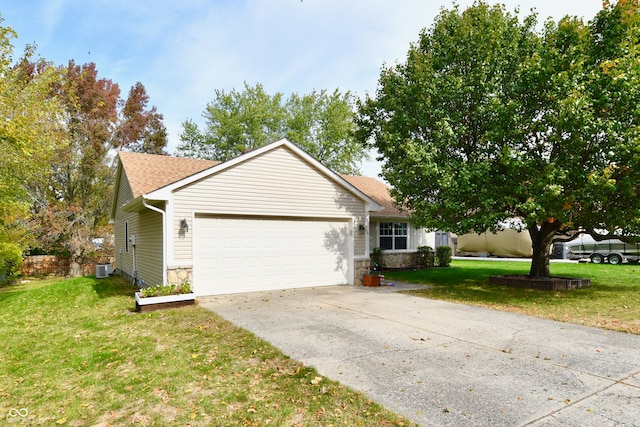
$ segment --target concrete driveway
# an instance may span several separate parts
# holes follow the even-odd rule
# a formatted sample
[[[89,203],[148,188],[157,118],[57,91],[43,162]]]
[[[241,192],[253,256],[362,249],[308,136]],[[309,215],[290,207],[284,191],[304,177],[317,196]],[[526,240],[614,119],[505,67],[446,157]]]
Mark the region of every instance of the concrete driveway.
[[[372,400],[424,426],[640,426],[640,336],[624,334],[533,318],[525,316],[409,296],[393,292],[403,286],[373,288],[335,286],[210,297],[200,300],[200,304],[273,344],[292,358],[314,367],[323,375],[368,395]]]

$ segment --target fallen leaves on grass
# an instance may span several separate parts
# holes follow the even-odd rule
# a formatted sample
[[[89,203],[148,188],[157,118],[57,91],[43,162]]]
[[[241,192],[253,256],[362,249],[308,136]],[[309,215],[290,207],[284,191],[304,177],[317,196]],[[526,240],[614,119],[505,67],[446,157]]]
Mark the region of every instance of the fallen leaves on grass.
[[[133,300],[128,283],[112,278],[99,281],[101,288],[112,287],[109,298],[101,298],[94,290],[98,282],[90,277],[57,282],[33,288],[30,305],[19,301],[12,294],[3,300],[1,340],[9,351],[4,357],[8,371],[0,374],[0,396],[12,404],[28,406],[30,413],[43,414],[37,422],[65,425],[100,425],[116,427],[131,425],[174,425],[207,426],[215,422],[219,425],[414,425],[404,419],[371,402],[365,397],[319,375],[315,370],[290,359],[265,342],[197,306],[140,314],[132,313]]]

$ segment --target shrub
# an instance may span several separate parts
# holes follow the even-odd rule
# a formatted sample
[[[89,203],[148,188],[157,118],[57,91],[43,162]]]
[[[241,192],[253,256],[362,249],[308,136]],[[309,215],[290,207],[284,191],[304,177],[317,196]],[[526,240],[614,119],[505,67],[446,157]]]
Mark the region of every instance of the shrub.
[[[145,297],[152,297],[174,295],[190,293],[191,289],[190,285],[187,281],[177,285],[158,285],[146,288],[140,290],[140,296],[144,298]]]
[[[448,246],[438,246],[436,249],[436,254],[438,261],[438,265],[441,267],[446,267],[450,266],[452,254],[452,249]]]
[[[433,250],[430,246],[417,246],[418,263],[423,266],[427,268],[433,268],[435,265],[435,254]]]
[[[8,279],[14,278],[20,274],[23,260],[21,247],[13,243],[0,243],[0,272],[4,272]]]
[[[384,249],[379,247],[375,247],[372,251],[370,258],[371,258],[371,268],[370,268],[372,272],[375,271],[380,270],[384,268],[383,261]]]

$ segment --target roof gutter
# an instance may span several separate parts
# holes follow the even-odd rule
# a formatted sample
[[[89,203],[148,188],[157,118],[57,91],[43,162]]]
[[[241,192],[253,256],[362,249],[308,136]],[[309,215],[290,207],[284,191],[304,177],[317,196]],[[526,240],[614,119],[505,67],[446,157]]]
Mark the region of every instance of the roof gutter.
[[[167,251],[166,220],[166,212],[154,206],[148,204],[146,200],[143,195],[142,200],[143,206],[148,209],[160,213],[162,216],[163,232],[162,236],[163,244],[163,258],[162,263],[163,285],[167,283]]]

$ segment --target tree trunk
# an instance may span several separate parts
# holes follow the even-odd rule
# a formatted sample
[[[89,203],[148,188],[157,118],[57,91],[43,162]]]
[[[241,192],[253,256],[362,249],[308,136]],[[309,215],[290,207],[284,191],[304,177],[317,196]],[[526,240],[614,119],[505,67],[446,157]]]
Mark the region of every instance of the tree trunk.
[[[83,275],[82,266],[84,259],[84,251],[79,251],[70,253],[70,260],[69,271],[68,275],[71,277],[79,277]]]
[[[540,225],[536,224],[531,225],[528,229],[532,242],[532,246],[533,252],[529,278],[550,278],[549,265],[549,259],[551,246],[554,237],[559,229],[561,224],[554,222],[546,221]]]

